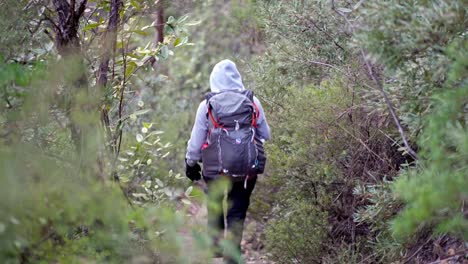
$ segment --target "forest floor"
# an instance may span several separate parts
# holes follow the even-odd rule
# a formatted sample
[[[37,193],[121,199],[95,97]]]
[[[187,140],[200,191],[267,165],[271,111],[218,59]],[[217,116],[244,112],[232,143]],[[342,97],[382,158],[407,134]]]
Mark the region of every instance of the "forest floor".
[[[243,239],[241,243],[242,255],[245,264],[274,264],[274,262],[268,259],[267,254],[264,249],[264,245],[262,242],[262,225],[251,218],[248,215],[244,227]],[[184,243],[189,248],[193,247],[193,238],[188,230],[192,228],[197,229],[206,225],[207,221],[207,210],[205,204],[197,202],[193,202],[188,208],[188,212],[190,216],[190,225],[186,230],[182,230],[181,232],[184,238]],[[212,264],[223,264],[223,259],[221,258],[214,258]]]

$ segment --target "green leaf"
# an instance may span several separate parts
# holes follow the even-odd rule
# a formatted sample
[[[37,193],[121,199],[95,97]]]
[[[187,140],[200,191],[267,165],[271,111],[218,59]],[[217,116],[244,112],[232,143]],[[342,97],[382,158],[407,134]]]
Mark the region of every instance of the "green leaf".
[[[181,44],[181,39],[180,38],[176,38],[174,42],[174,46],[176,47],[179,46],[180,42]]]
[[[182,46],[183,45],[187,43],[188,41],[188,37],[186,37],[188,36],[184,37],[181,39],[182,38],[177,38],[175,42],[174,43],[174,47]]]
[[[142,123],[142,124],[145,128],[150,129],[152,127],[153,123],[143,122]]]
[[[180,23],[182,23],[188,19],[190,17],[187,15],[183,15],[185,16],[180,17],[177,22]]]
[[[191,194],[193,190],[193,186],[189,186],[185,192],[185,196],[187,196],[187,197]]]
[[[341,8],[337,8],[338,11],[344,13],[348,13],[352,12],[352,10],[348,8],[344,8],[340,7]]]
[[[167,59],[169,55],[169,48],[167,46],[163,46],[160,51],[160,55],[162,59]]]
[[[185,26],[195,26],[201,24],[201,20],[197,21],[191,22],[185,24]]]
[[[155,181],[158,186],[163,187],[164,187],[164,184],[160,179],[156,178]]]
[[[135,8],[136,10],[140,10],[142,9],[140,5],[137,1],[133,0],[130,1],[131,6]]]
[[[181,200],[183,203],[187,205],[191,205],[192,204],[190,200],[184,198],[184,199]]]
[[[176,19],[172,16],[170,16],[167,21],[167,24],[172,24],[175,20]]]
[[[137,67],[138,66],[136,62],[132,61],[128,61],[126,67],[125,75],[127,79],[129,77],[133,74],[134,71]]]
[[[134,29],[136,30],[128,30],[123,32],[123,34],[128,34],[135,33],[139,35],[146,36],[148,35],[148,33],[142,30]]]
[[[145,30],[149,28],[155,27],[156,23],[154,21],[150,24],[142,27],[141,30]]]
[[[139,110],[134,112],[133,114],[139,116],[137,115],[142,115],[147,113],[151,111],[151,109],[142,109],[144,110]]]
[[[136,134],[136,138],[137,142],[141,142],[145,139],[144,138],[141,134],[138,134],[140,133]]]
[[[147,113],[151,111],[151,109],[142,109],[144,110],[140,110],[128,115],[124,116],[121,120],[125,120],[129,118],[133,119],[131,120],[136,120],[136,119],[138,115],[142,115]]]
[[[100,27],[98,26],[102,25],[102,22],[98,22],[94,23],[90,23],[83,28],[83,31],[88,31],[95,28]]]

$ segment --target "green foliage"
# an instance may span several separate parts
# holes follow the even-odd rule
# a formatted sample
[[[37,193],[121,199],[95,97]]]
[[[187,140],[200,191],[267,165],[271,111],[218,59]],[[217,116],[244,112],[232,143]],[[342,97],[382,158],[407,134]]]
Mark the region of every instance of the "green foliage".
[[[400,210],[401,204],[394,196],[390,188],[391,182],[385,181],[380,184],[363,186],[359,185],[354,188],[353,193],[355,196],[365,198],[369,204],[365,207],[361,208],[355,213],[354,220],[357,224],[369,224],[373,232],[378,233],[380,232],[385,233],[389,228],[389,220],[393,218],[394,214]]]
[[[404,123],[413,139],[418,142],[420,158],[416,167],[404,171],[394,186],[396,195],[406,203],[406,207],[393,223],[393,230],[398,238],[406,237],[427,226],[435,226],[438,233],[452,233],[466,240],[467,221],[464,217],[463,205],[466,201],[466,189],[468,188],[466,147],[467,135],[466,123],[467,87],[466,55],[467,49],[466,31],[467,23],[465,18],[466,12],[463,1],[410,1],[403,3],[396,1],[375,1],[364,6],[362,10],[364,25],[361,32],[357,35],[358,45],[364,46],[385,68],[385,73],[393,79],[386,83],[386,90],[393,99]]]
[[[5,0],[0,3],[0,27],[2,30],[2,37],[0,40],[0,55],[5,57],[1,59],[10,59],[14,57],[23,59],[23,58],[27,60],[28,54],[23,53],[30,44],[32,38],[30,33],[27,31],[30,25],[28,25],[33,16],[34,8],[24,8],[28,2],[22,0],[18,1],[12,0]],[[33,24],[38,24],[37,20],[30,23]]]
[[[434,113],[427,118],[427,125],[420,140],[421,152],[424,158],[419,168],[411,170],[401,176],[395,184],[395,193],[408,204],[406,208],[393,223],[394,230],[399,237],[404,237],[428,224],[435,225],[437,233],[450,233],[457,235],[466,240],[468,236],[468,222],[464,216],[464,205],[466,201],[468,186],[467,164],[468,158],[468,141],[467,114],[463,114],[468,103],[468,88],[465,78],[464,87],[451,91],[447,91],[440,95],[435,97]]]
[[[2,164],[0,168],[4,173],[1,179],[2,184],[1,207],[2,214],[0,218],[3,227],[0,235],[1,247],[0,258],[7,263],[15,263],[18,257],[33,260],[55,261],[55,260],[68,262],[79,256],[104,261],[119,262],[131,256],[128,246],[132,242],[126,219],[128,219],[128,209],[118,189],[104,186],[86,179],[75,173],[70,173],[71,167],[64,167],[58,166],[37,149],[22,145],[17,145],[16,149],[2,148]],[[58,251],[65,255],[54,255]]]
[[[154,43],[154,18],[150,16],[159,6],[148,0],[123,1],[114,52],[106,45],[108,17],[112,1],[90,1],[78,27],[80,51],[70,56],[58,56],[55,40],[57,15],[53,1],[6,1],[0,2],[0,142],[0,261],[7,263],[32,262],[180,263],[209,262],[213,242],[196,218],[187,219],[197,201],[221,211],[197,186],[186,187],[181,175],[186,142],[192,125],[193,112],[207,90],[211,68],[219,59],[236,59],[247,88],[253,89],[265,108],[273,134],[272,141],[266,145],[269,158],[266,177],[258,183],[250,211],[256,221],[265,221],[267,249],[277,263],[388,263],[402,260],[409,263],[415,255],[428,250],[418,244],[422,237],[447,233],[464,240],[468,239],[466,213],[468,183],[467,72],[466,8],[461,0],[388,1],[330,0],[282,1],[164,1],[164,43]],[[420,160],[412,161],[402,154],[398,132],[388,118],[388,108],[363,62],[364,58],[372,60],[375,77],[381,82]],[[103,88],[96,84],[105,55],[110,49],[108,79]],[[240,257],[228,241],[221,242],[236,259]],[[444,256],[439,253],[430,253],[427,262]],[[217,190],[217,195],[224,195],[224,185]],[[109,182],[110,177],[119,178],[120,182]]]
[[[311,83],[317,84],[325,77],[333,74],[333,67],[338,67],[352,61],[352,57],[347,48],[348,34],[342,26],[346,23],[341,17],[337,17],[330,5],[329,1],[316,0],[308,1],[259,1],[259,16],[264,17],[262,26],[265,36],[267,47],[260,63],[250,67],[261,78],[253,80],[257,87],[279,87],[273,92],[264,95],[270,98],[281,97],[285,91],[281,89],[294,85],[298,87],[306,86]],[[345,6],[350,5],[345,1],[335,1],[337,5]],[[263,93],[269,89],[262,89]]]
[[[67,263],[86,262],[127,263],[132,262],[145,263],[179,259],[176,254],[182,247],[179,229],[184,223],[184,216],[174,210],[174,200],[191,198],[190,192],[176,187],[181,178],[165,166],[170,144],[160,141],[161,130],[148,120],[149,112],[143,101],[131,96],[137,89],[132,85],[136,77],[149,73],[146,63],[151,56],[155,56],[159,63],[173,55],[172,48],[188,45],[185,23],[186,17],[169,19],[165,42],[155,46],[145,45],[153,40],[145,31],[154,26],[136,17],[149,10],[148,1],[125,1],[121,14],[122,28],[117,35],[119,52],[113,57],[112,70],[106,87],[97,87],[94,73],[102,63],[103,38],[110,2],[100,2],[89,6],[87,20],[80,21],[80,43],[84,48],[81,53],[58,56],[50,42],[36,38],[24,25],[36,27],[37,32],[53,33],[54,6],[42,6],[50,3],[37,3],[25,8],[26,2],[17,1],[4,11],[14,9],[26,11],[40,9],[39,23],[24,15],[16,25],[4,20],[6,30],[18,30],[18,34],[1,40],[9,49],[0,49],[0,94],[2,101],[0,116],[0,173],[0,259],[1,263],[38,262],[54,262]],[[24,42],[14,43],[21,36],[27,36]],[[121,182],[110,182],[111,177],[117,176]],[[140,204],[145,210],[136,207]]]
[[[351,254],[357,261],[365,259],[371,245],[375,244],[374,237],[362,231],[352,230],[365,230],[368,223],[356,223],[355,227],[349,226],[356,220],[355,212],[366,206],[377,208],[377,218],[367,217],[371,225],[386,225],[382,220],[388,221],[398,208],[391,209],[387,202],[393,200],[392,194],[375,191],[375,200],[367,201],[368,194],[351,193],[354,187],[373,183],[378,184],[380,180],[366,175],[394,174],[377,156],[385,157],[390,154],[387,144],[378,130],[361,131],[359,127],[354,127],[353,123],[363,119],[357,108],[353,113],[353,119],[340,117],[352,101],[352,90],[347,91],[342,88],[343,81],[325,81],[318,87],[292,88],[286,89],[287,95],[283,96],[281,101],[270,101],[269,123],[274,129],[271,143],[267,143],[268,157],[268,172],[263,182],[257,188],[252,207],[253,214],[258,220],[266,216],[271,219],[266,223],[266,243],[275,260],[288,264],[295,259],[299,263],[325,262],[334,263]],[[359,240],[360,246],[344,242],[352,239],[353,235]],[[361,160],[366,163],[362,168],[358,164]],[[367,138],[362,133],[370,133],[371,137]],[[385,200],[376,202],[384,194]],[[390,253],[383,251],[377,257]],[[351,245],[349,252],[343,249]],[[363,144],[372,149],[372,154]],[[274,90],[279,87],[269,87]],[[394,254],[390,259],[394,261]]]
[[[462,217],[466,200],[466,156],[464,152],[466,129],[466,19],[462,1],[375,1],[371,2],[357,1],[313,1],[267,1],[259,3],[264,22],[266,54],[251,64],[250,77],[266,107],[273,130],[273,140],[268,147],[269,161],[268,178],[256,198],[263,200],[254,204],[264,214],[275,219],[274,213],[277,207],[287,210],[282,204],[293,193],[300,193],[329,215],[330,240],[322,240],[323,246],[333,248],[334,256],[323,252],[319,259],[330,263],[338,262],[347,256],[357,262],[390,262],[399,259],[407,246],[419,239],[417,231],[424,227],[437,225],[437,234],[449,232],[466,239],[466,220]],[[371,59],[373,71],[377,81],[381,81],[413,146],[417,145],[420,160],[412,162],[396,149],[402,150],[399,137],[388,118],[388,108],[367,69],[363,59]],[[348,238],[339,221],[342,217],[351,221],[353,230]],[[393,184],[397,171],[404,167],[403,175]],[[393,236],[408,238],[403,245]],[[392,221],[404,205],[401,216]],[[334,250],[339,245],[343,250]],[[362,58],[362,47],[366,56]]]
[[[322,242],[326,235],[327,214],[320,210],[309,201],[299,197],[288,199],[284,204],[288,211],[277,212],[275,219],[270,222],[266,230],[267,246],[270,252],[277,263],[314,263],[319,262],[322,248]]]
[[[68,147],[69,138],[66,127],[61,126],[60,114],[49,109],[54,108],[51,94],[55,93],[55,88],[51,84],[63,78],[52,74],[47,70],[42,80],[31,79],[26,83],[15,82],[15,85],[27,85],[29,89],[20,108],[14,109],[19,112],[15,116],[8,112],[14,111],[6,108],[6,121],[2,123],[2,131],[7,131],[1,142],[0,167],[1,174],[0,215],[1,228],[0,237],[1,244],[0,259],[7,263],[17,263],[20,258],[28,261],[67,262],[74,261],[78,258],[98,261],[123,262],[135,255],[138,250],[131,250],[132,238],[128,223],[131,219],[128,206],[117,186],[98,181],[99,173],[97,164],[100,142],[98,133],[90,131],[96,128],[97,118],[81,120],[78,114],[73,120],[79,124],[87,143],[82,146],[87,153],[86,157],[79,155]],[[92,99],[82,100],[83,104],[92,103]],[[15,129],[10,128],[12,124],[16,124]],[[63,74],[69,77],[75,74]],[[76,69],[69,64],[69,69]]]
[[[359,32],[355,35],[356,45],[364,47],[376,61],[384,66],[384,73],[390,78],[385,83],[385,89],[396,108],[402,121],[408,128],[410,137],[416,142],[423,126],[423,118],[428,115],[433,104],[432,96],[447,87],[444,86],[451,63],[447,53],[447,48],[458,39],[465,39],[467,25],[466,12],[463,1],[441,0],[429,1],[374,1],[366,3],[358,10],[361,18]],[[380,111],[384,110],[383,101],[377,91],[369,91],[368,95],[370,107]]]

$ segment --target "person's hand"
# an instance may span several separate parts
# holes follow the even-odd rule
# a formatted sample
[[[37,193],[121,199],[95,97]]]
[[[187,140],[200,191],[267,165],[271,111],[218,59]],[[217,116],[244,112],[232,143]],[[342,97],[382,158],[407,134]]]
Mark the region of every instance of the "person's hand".
[[[186,167],[186,175],[189,179],[193,181],[197,181],[201,179],[201,168],[199,164],[195,161],[185,159]]]

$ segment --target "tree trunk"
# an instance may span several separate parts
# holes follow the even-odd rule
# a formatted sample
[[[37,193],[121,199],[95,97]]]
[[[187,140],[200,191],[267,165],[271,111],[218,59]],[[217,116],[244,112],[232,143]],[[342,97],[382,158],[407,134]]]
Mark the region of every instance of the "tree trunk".
[[[109,20],[107,28],[102,41],[103,45],[103,53],[100,64],[99,68],[97,84],[101,89],[106,86],[108,82],[107,73],[108,75],[110,58],[114,55],[116,50],[117,34],[117,30],[119,23],[120,19],[119,15],[120,9],[123,5],[122,0],[111,0],[111,9],[109,15]]]
[[[98,89],[104,89],[108,84],[108,73],[110,68],[109,66],[111,58],[115,56],[116,50],[117,36],[118,28],[120,20],[120,10],[123,5],[122,0],[111,0],[111,7],[109,15],[109,19],[107,28],[102,40],[102,46],[103,52],[97,75],[97,85]],[[101,110],[101,122],[103,123],[107,138],[107,140],[113,140],[109,146],[111,152],[114,153],[116,152],[116,145],[111,134],[110,125],[110,120],[107,108],[104,104]]]
[[[163,4],[164,3],[160,2],[157,7],[156,12],[155,26],[156,30],[155,39],[155,44],[162,43],[164,40],[164,28],[165,24],[164,13],[164,9]]]
[[[86,8],[87,0],[83,0],[78,6],[78,9],[75,9],[75,0],[71,0],[70,4],[65,0],[53,0],[53,4],[55,8],[57,15],[57,21],[54,26],[55,38],[55,44],[58,51],[60,55],[65,56],[76,53],[81,53],[81,46],[78,35],[79,21],[84,12],[85,8]]]
[[[87,4],[87,0],[82,0],[76,9],[76,0],[71,0],[69,4],[67,0],[53,0],[52,2],[56,12],[57,17],[55,21],[50,19],[53,24],[53,28],[55,35],[55,45],[60,55],[65,58],[72,56],[80,56],[81,52],[81,45],[78,34],[79,21],[83,14]],[[78,151],[81,152],[82,140],[81,129],[72,121],[69,115],[70,120],[69,125],[71,132],[71,136]],[[71,81],[71,85],[79,89],[86,88],[88,87],[88,83],[86,73],[83,71],[81,75],[76,79]],[[69,108],[71,108],[74,102],[70,102]],[[67,109],[67,113],[71,113],[70,109]]]
[[[155,16],[155,28],[156,30],[154,42],[155,46],[156,46],[160,43],[164,43],[164,28],[165,24],[164,11],[164,7],[163,3],[164,1],[160,0],[162,1],[159,1],[156,7]],[[151,67],[152,65],[153,67],[156,61],[156,60],[153,56],[150,60]]]

